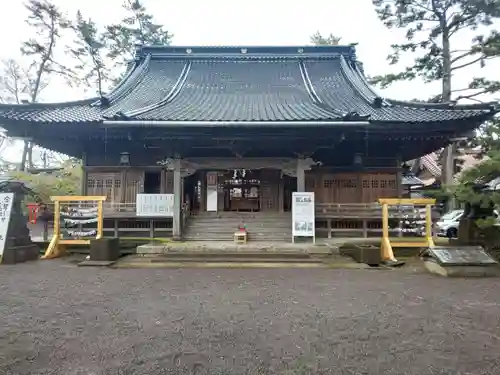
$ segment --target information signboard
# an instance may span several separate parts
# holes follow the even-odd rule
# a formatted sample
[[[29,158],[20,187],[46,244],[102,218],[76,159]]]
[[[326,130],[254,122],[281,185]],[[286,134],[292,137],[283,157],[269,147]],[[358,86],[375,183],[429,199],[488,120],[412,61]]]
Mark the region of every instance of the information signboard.
[[[481,247],[477,246],[460,246],[458,247],[437,247],[429,248],[428,253],[440,264],[444,266],[463,265],[494,265],[498,262]]]
[[[173,217],[174,209],[174,194],[137,194],[136,205],[136,215],[139,217]]]
[[[315,241],[315,201],[313,192],[294,192],[292,198],[292,236],[295,241],[295,237],[312,237]]]
[[[2,258],[5,248],[7,237],[8,230],[14,197],[14,193],[0,193],[0,259]]]

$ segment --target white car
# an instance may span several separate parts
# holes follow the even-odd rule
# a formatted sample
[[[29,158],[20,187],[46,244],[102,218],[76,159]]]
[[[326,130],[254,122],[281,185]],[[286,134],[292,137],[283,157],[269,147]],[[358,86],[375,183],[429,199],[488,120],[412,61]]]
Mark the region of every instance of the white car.
[[[463,214],[463,210],[454,210],[444,215],[440,219],[435,225],[435,228],[437,232],[437,236],[441,237],[456,238],[458,237],[458,229],[460,220]],[[496,209],[493,214],[499,223],[499,212]]]
[[[444,215],[437,221],[435,225],[435,229],[437,233],[437,236],[441,237],[456,238],[458,235],[458,227],[461,216],[462,217],[464,210],[454,210],[449,212]]]

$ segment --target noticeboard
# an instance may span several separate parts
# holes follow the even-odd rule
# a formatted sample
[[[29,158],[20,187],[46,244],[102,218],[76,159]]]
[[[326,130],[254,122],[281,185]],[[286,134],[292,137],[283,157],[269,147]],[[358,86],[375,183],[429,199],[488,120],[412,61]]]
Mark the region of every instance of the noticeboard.
[[[14,193],[0,193],[0,260],[3,255],[5,248],[7,238],[8,230],[14,197]]]
[[[498,262],[481,247],[477,246],[460,246],[458,247],[433,247],[428,250],[428,254],[433,258],[441,265],[446,266],[486,265],[494,265]]]
[[[294,192],[292,196],[292,233],[293,237],[315,237],[315,201],[313,192]]]
[[[137,194],[136,207],[136,215],[139,217],[173,217],[174,207],[174,194]]]

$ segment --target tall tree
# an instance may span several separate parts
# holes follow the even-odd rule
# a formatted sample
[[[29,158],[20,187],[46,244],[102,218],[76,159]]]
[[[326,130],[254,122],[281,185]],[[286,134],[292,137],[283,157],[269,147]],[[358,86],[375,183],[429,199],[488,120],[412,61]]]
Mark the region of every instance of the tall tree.
[[[125,65],[127,61],[134,58],[135,50],[135,45],[168,45],[172,42],[173,35],[168,31],[162,25],[155,23],[153,15],[149,13],[141,1],[137,0],[125,0],[124,7],[128,14],[120,23],[107,26],[105,34],[109,50],[108,57],[120,65]]]
[[[106,42],[104,36],[99,30],[96,24],[90,19],[85,19],[79,10],[76,15],[76,19],[72,26],[72,29],[76,36],[73,44],[69,50],[70,54],[75,58],[76,63],[74,69],[86,86],[96,90],[101,97],[109,84],[109,76],[110,72],[105,60],[106,48]]]
[[[324,37],[318,30],[317,32],[310,36],[310,42],[314,44],[315,45],[338,45],[341,39],[340,37],[336,37],[331,32],[328,36]]]
[[[1,61],[0,72],[0,102],[9,103],[21,104],[26,100],[33,97],[34,86],[37,81],[37,73],[34,66],[23,67],[19,62],[13,59],[9,59]],[[7,148],[15,144],[13,140],[7,137],[5,133],[0,134],[0,150],[3,151]],[[32,146],[25,141],[25,146],[24,163],[33,164],[31,149]],[[8,168],[15,165],[17,169],[24,169],[22,163],[10,163],[4,158],[0,158],[0,163],[3,169]],[[48,82],[43,77],[37,82],[39,94],[47,87]],[[9,167],[7,168],[5,164],[9,164]]]
[[[483,77],[473,79],[467,87],[453,87],[452,79],[460,70],[473,65],[484,67],[487,61],[500,54],[500,34],[491,28],[494,19],[500,16],[500,6],[496,0],[477,0],[473,2],[466,0],[372,0],[379,18],[389,29],[396,28],[405,30],[407,42],[392,45],[393,52],[387,57],[391,65],[398,64],[403,53],[415,53],[414,63],[397,73],[374,77],[371,81],[385,87],[397,81],[410,80],[420,77],[426,82],[441,81],[441,91],[432,101],[449,102],[453,99],[470,99],[498,90],[500,82],[488,80]],[[451,185],[453,181],[453,144],[444,151],[443,179],[444,185]],[[456,38],[464,30],[476,30],[477,34],[468,45],[463,46],[463,40]],[[489,29],[484,33],[479,32],[480,25]]]
[[[43,88],[43,83],[51,74],[57,74],[67,78],[74,78],[72,72],[56,60],[55,55],[56,46],[60,41],[63,31],[69,28],[70,24],[59,9],[52,3],[48,0],[29,0],[26,5],[28,13],[27,23],[32,30],[33,37],[22,43],[21,53],[31,60],[29,70],[34,72],[33,80],[29,80],[28,88],[29,88],[28,94],[31,102],[38,102],[39,95]],[[33,143],[29,141],[25,141],[20,168],[21,171],[25,170],[27,162],[32,166],[32,157]]]

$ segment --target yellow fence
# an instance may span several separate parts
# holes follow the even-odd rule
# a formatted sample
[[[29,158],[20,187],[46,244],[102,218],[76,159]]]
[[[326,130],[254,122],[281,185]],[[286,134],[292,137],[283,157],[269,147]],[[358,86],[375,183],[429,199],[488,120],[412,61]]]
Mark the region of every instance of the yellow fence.
[[[433,247],[434,243],[432,237],[432,207],[435,203],[435,199],[412,199],[390,198],[386,198],[378,200],[382,207],[382,229],[381,256],[383,261],[397,261],[393,252],[393,247]],[[396,205],[418,205],[425,206],[426,211],[425,218],[425,234],[421,241],[402,241],[391,239],[389,236],[389,206],[394,206]]]
[[[83,204],[87,205],[92,204],[97,207],[97,227],[95,239],[100,239],[103,235],[103,203],[107,198],[104,196],[54,196],[50,199],[54,202],[54,232],[51,240],[42,259],[49,259],[56,258],[63,255],[65,250],[64,245],[86,245],[90,244],[90,239],[82,239],[78,238],[74,239],[65,239],[61,238],[61,206],[64,204],[76,204],[79,206]]]

